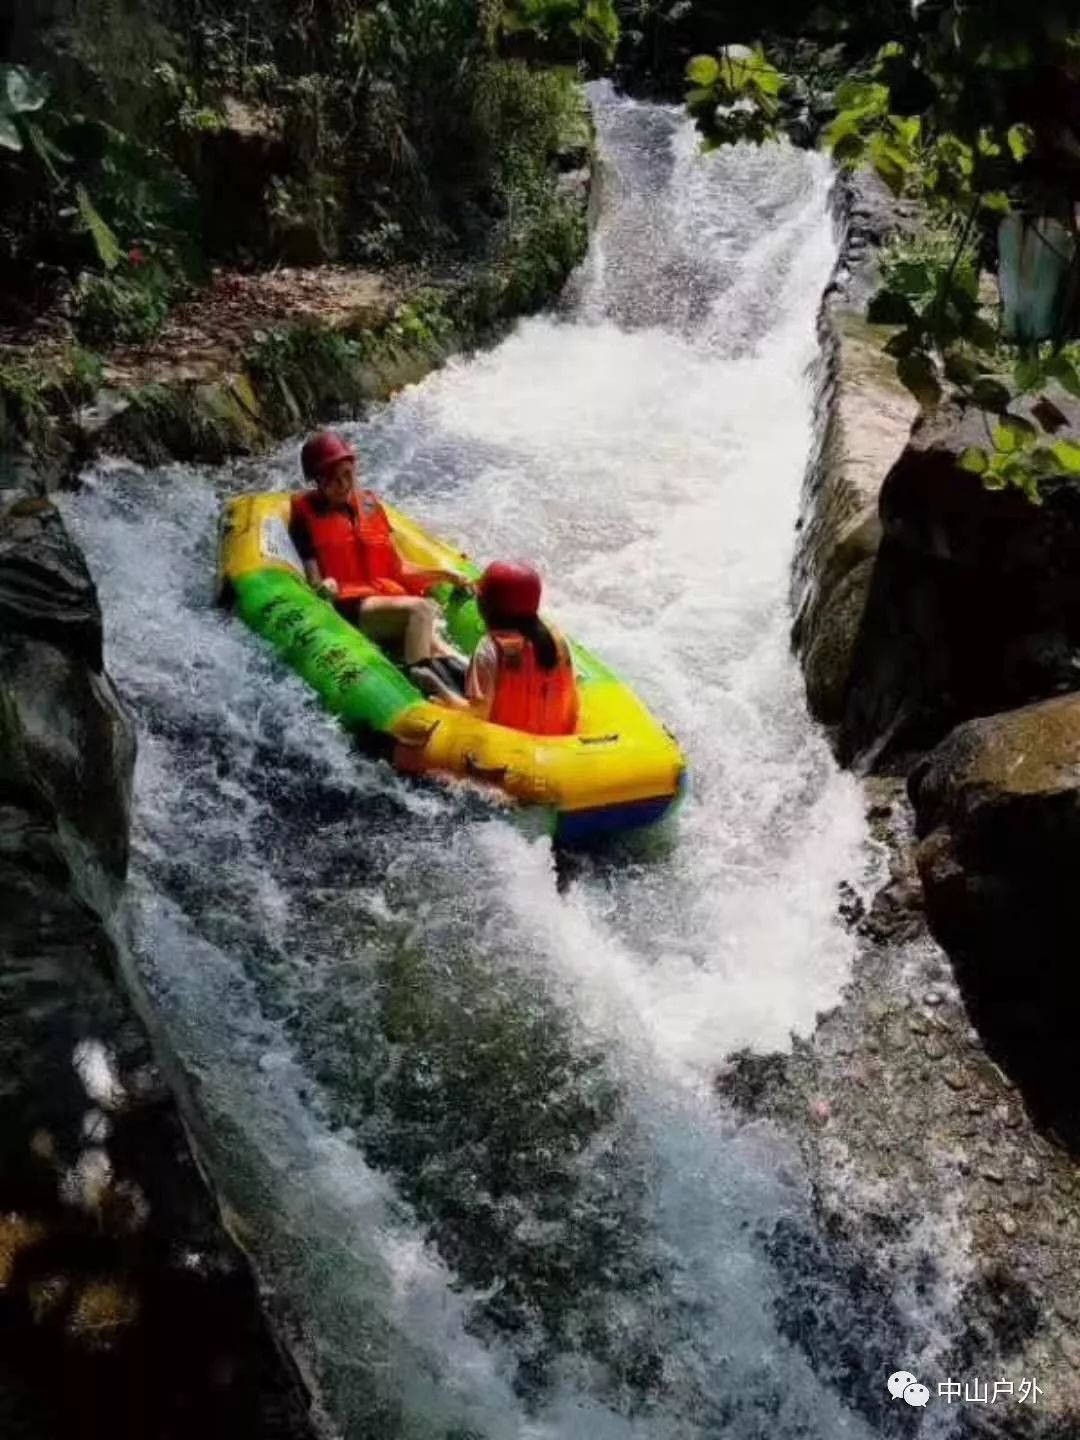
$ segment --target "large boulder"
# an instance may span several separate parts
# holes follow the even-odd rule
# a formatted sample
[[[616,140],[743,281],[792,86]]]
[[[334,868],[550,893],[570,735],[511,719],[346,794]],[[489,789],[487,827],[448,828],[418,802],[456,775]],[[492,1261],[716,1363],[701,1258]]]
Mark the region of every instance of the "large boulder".
[[[931,928],[952,959],[971,1014],[993,1054],[1022,1087],[1035,1114],[1075,1145],[1080,1144],[1080,962],[1080,886],[1077,882],[1077,857],[1080,853],[1080,696],[1071,695],[962,724],[912,772],[910,786],[920,839],[918,861]]]
[[[0,515],[0,799],[14,803],[35,825],[43,815],[81,841],[94,866],[117,883],[123,879],[127,857],[128,814],[134,758],[133,728],[102,665],[102,627],[96,592],[80,551],[72,542],[55,507],[43,500],[18,500]]]
[[[261,1312],[251,1273],[224,1230],[126,990],[106,922],[118,896],[127,861],[129,800],[134,753],[133,729],[102,666],[102,626],[96,593],[81,554],[50,503],[10,496],[0,517],[0,1049],[0,1433],[34,1440],[62,1433],[148,1440],[201,1431],[238,1437],[310,1435],[302,1387],[279,1355]]]
[[[1064,478],[1044,485],[1044,505],[1034,506],[1017,491],[989,492],[978,478],[959,468],[958,459],[967,447],[987,445],[987,420],[981,413],[948,407],[921,419],[882,488],[880,504],[882,535],[844,699],[839,741],[842,758],[869,768],[934,745],[958,723],[1073,690],[1080,686],[1080,486]],[[1055,395],[1073,430],[1080,430],[1080,405]]]

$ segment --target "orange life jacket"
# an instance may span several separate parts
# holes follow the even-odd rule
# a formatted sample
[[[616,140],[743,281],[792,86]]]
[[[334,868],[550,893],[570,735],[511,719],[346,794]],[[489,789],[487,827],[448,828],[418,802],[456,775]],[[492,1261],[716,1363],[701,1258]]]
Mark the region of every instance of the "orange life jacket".
[[[347,501],[347,510],[337,506],[331,509],[318,504],[318,491],[310,491],[293,497],[293,515],[306,523],[321,576],[337,581],[341,600],[359,600],[377,594],[402,595],[409,593],[404,582],[402,564],[394,545],[390,523],[383,506],[372,491],[354,491]]]
[[[545,669],[539,663],[533,643],[519,633],[510,631],[491,631],[490,637],[494,644],[498,659],[493,695],[488,717],[491,722],[535,735],[560,735],[574,733],[578,716],[578,694],[569,647],[562,636],[552,630],[557,650],[557,663],[552,669]]]

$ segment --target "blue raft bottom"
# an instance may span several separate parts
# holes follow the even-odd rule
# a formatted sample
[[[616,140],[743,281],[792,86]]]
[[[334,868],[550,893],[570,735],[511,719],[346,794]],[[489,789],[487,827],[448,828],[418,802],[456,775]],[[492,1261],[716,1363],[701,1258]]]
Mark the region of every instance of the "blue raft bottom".
[[[557,842],[569,845],[584,845],[614,834],[650,826],[662,820],[677,802],[677,797],[665,796],[624,805],[607,806],[594,809],[558,813],[555,823],[554,837]]]

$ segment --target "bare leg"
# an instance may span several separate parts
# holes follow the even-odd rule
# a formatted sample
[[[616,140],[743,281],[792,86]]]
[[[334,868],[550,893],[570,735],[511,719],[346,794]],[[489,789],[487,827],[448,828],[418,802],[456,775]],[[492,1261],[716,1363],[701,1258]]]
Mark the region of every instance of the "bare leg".
[[[365,601],[359,613],[358,628],[376,642],[401,641],[404,661],[408,666],[431,658],[434,652],[434,632],[436,612],[432,603],[419,597],[395,597],[374,596]]]

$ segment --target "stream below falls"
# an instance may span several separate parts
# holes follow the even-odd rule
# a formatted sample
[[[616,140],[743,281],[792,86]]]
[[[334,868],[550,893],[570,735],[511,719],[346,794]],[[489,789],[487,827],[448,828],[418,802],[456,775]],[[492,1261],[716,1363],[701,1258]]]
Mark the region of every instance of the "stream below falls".
[[[260,642],[212,605],[214,551],[220,499],[241,485],[292,486],[297,475],[296,443],[270,461],[222,470],[101,464],[66,508],[103,593],[110,668],[140,724],[127,947],[132,976],[185,1077],[205,1156],[234,1227],[277,1296],[277,1310],[335,1432],[355,1439],[836,1439],[874,1434],[852,1385],[819,1375],[801,1345],[769,1238],[811,1208],[797,1145],[774,1125],[738,1122],[714,1091],[716,1067],[736,1048],[783,1049],[840,996],[855,948],[838,915],[838,886],[866,884],[877,863],[855,781],[839,772],[807,713],[789,642],[788,573],[813,423],[811,385],[817,307],[835,257],[825,161],[789,148],[739,148],[702,157],[694,131],[674,112],[594,93],[603,162],[600,211],[589,255],[558,312],[521,323],[495,351],[456,361],[347,431],[361,448],[367,482],[481,559],[523,553],[543,566],[551,613],[633,682],[690,754],[691,791],[674,827],[575,862],[560,883],[551,846],[466,789],[420,788],[362,756]]]

